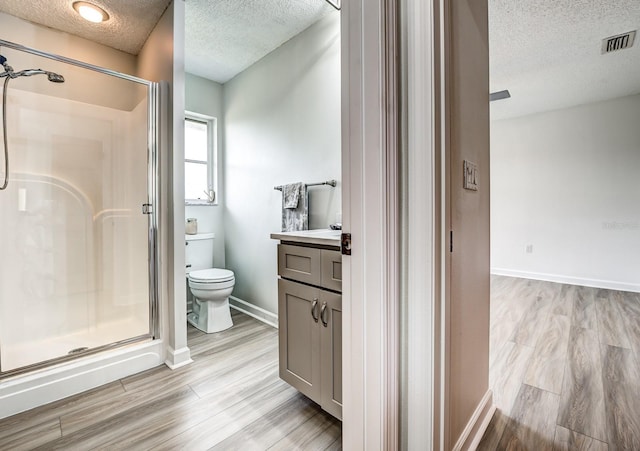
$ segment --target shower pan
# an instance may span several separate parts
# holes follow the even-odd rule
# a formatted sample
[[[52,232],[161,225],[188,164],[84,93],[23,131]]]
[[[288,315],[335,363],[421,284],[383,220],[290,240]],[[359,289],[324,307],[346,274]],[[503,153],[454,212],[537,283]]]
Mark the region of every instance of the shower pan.
[[[142,79],[0,40],[0,77],[3,81],[2,136],[0,158],[0,355],[0,383],[7,378],[21,375],[137,343],[148,342],[157,338],[158,316],[157,259],[157,217],[151,207],[156,202],[158,84]]]

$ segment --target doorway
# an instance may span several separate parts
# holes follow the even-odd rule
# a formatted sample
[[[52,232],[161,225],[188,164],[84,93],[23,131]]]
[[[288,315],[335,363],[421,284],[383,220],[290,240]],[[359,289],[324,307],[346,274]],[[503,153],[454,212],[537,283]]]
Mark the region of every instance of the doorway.
[[[185,4],[186,26],[186,109],[193,117],[206,118],[215,128],[212,152],[196,161],[185,148],[185,164],[192,172],[185,172],[186,190],[189,194],[185,207],[186,220],[198,224],[196,234],[203,235],[213,244],[213,262],[200,262],[206,266],[233,272],[235,283],[229,302],[232,308],[234,325],[228,331],[206,335],[191,327],[187,329],[187,342],[196,365],[206,360],[215,368],[218,356],[238,354],[234,374],[248,384],[260,373],[272,383],[288,387],[278,376],[278,322],[278,260],[277,241],[270,239],[270,235],[281,231],[283,214],[282,185],[299,182],[307,188],[308,200],[303,194],[308,229],[328,229],[329,225],[341,221],[341,13],[323,0],[283,2],[194,2]],[[305,404],[302,409],[290,409],[289,421],[282,417],[282,429],[307,420],[310,407]],[[202,169],[200,188],[193,189],[193,168]],[[340,422],[335,420],[331,427],[338,430],[327,446],[340,436]],[[253,396],[242,402],[259,404]],[[195,249],[190,235],[188,251]],[[318,427],[326,429],[328,422],[323,420]],[[187,286],[187,300],[194,299]],[[191,260],[189,271],[198,269]],[[236,390],[229,378],[229,390]],[[263,329],[269,329],[274,333],[265,335]],[[208,164],[211,174],[204,173]]]
[[[635,125],[640,109],[637,50],[632,44],[639,5],[598,2],[587,5],[548,5],[533,1],[513,6],[490,1],[491,90],[497,98],[491,104],[491,239],[492,271],[490,380],[498,412],[481,449],[494,449],[514,440],[539,449],[570,443],[589,443],[595,447],[636,447],[640,436],[637,420],[640,406],[625,400],[637,393],[638,350],[640,343],[637,327],[640,316],[640,263],[633,250],[640,245],[639,236],[638,191],[633,186],[633,171],[640,166],[640,136]]]

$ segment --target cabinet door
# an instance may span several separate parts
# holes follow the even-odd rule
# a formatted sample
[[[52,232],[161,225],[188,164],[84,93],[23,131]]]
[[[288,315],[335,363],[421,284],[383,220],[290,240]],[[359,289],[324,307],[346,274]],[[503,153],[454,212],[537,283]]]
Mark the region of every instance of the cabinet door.
[[[321,310],[320,326],[321,354],[321,399],[320,403],[322,408],[337,418],[342,420],[342,318],[341,295],[320,290]]]
[[[278,313],[279,321],[279,374],[282,379],[316,402],[320,403],[320,357],[319,353],[320,345],[320,321],[316,322],[313,316],[319,317],[320,305],[318,297],[319,291],[318,289],[287,280],[279,279],[278,284],[279,309]],[[317,304],[316,311],[312,313],[314,300]]]

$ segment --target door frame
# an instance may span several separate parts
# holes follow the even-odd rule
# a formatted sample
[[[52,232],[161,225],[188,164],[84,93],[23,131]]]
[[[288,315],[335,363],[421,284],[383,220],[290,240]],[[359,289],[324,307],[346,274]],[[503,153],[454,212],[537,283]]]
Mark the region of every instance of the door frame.
[[[402,176],[403,220],[402,262],[403,266],[402,335],[402,427],[401,444],[403,449],[451,449],[446,440],[448,428],[447,414],[448,410],[446,391],[448,377],[446,357],[446,335],[448,331],[447,291],[448,257],[445,219],[448,202],[446,159],[449,143],[448,139],[446,65],[447,0],[402,0],[403,67],[404,135]]]
[[[343,258],[343,445],[345,449],[449,449],[447,336],[448,330],[448,292],[447,212],[450,207],[446,157],[449,146],[448,93],[449,0],[397,0],[353,0],[343,3],[342,27],[343,115],[343,223],[352,236],[352,255]]]
[[[352,255],[343,256],[343,448],[351,450],[398,449],[400,430],[400,263],[401,259],[400,236],[401,213],[400,196],[400,91],[399,0],[350,0],[343,3],[341,19],[342,53],[342,127],[343,223],[345,231],[352,234]]]
[[[475,80],[473,74],[460,68],[461,50],[456,38],[473,39],[473,29],[461,28],[470,24],[463,22],[466,5],[475,3],[470,0],[455,3],[451,0],[401,0],[403,5],[402,27],[404,64],[403,68],[404,132],[402,188],[403,212],[402,371],[402,421],[401,448],[443,450],[475,449],[494,411],[490,389],[486,392],[469,417],[464,419],[465,427],[461,432],[452,430],[461,422],[459,380],[450,357],[454,344],[460,347],[460,337],[455,336],[454,327],[460,328],[460,318],[452,319],[453,307],[460,309],[460,299],[454,299],[452,293],[462,276],[452,279],[453,213],[460,205],[454,205],[453,194],[461,189],[455,182],[458,170],[453,165],[454,151],[460,152],[460,143],[454,143],[454,135],[463,127],[459,111],[461,101],[461,81]],[[474,107],[474,99],[468,99],[469,107]],[[484,187],[489,189],[488,176]],[[467,50],[466,56],[471,56],[472,50]]]

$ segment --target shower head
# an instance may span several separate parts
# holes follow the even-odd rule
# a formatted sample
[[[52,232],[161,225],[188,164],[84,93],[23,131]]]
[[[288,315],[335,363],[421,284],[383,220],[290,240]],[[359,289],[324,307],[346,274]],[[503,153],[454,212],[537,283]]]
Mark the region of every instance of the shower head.
[[[59,74],[51,72],[47,72],[48,80],[51,82],[57,83],[61,83],[65,82],[65,80],[63,76]]]
[[[65,80],[63,76],[59,74],[53,72],[45,71],[41,69],[28,69],[10,74],[11,78],[15,78],[23,76],[29,77],[30,76],[42,74],[47,75],[48,80],[55,83],[63,83]]]

